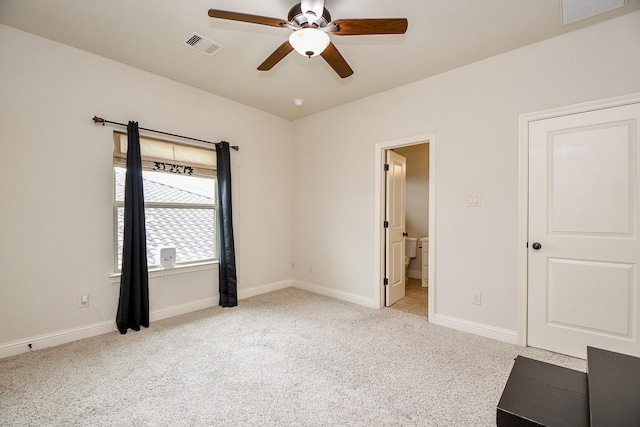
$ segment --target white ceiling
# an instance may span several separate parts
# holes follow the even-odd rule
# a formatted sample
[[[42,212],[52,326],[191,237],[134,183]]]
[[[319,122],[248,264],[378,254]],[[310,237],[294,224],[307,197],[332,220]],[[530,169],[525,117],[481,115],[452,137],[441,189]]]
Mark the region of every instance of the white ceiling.
[[[640,9],[640,0],[629,0],[624,7],[565,26],[561,25],[561,0],[326,0],[325,5],[333,19],[360,18],[408,18],[408,32],[403,35],[350,36],[332,36],[332,40],[354,71],[351,77],[341,80],[321,57],[308,59],[293,52],[268,72],[257,71],[256,67],[289,36],[291,30],[246,23],[213,19],[206,14],[212,8],[284,19],[296,0],[22,0],[0,0],[0,23],[10,26],[130,65],[292,120],[418,80],[629,12]],[[208,56],[184,45],[184,41],[194,32],[225,47],[216,55]],[[305,100],[303,107],[295,107],[292,101],[297,98]]]

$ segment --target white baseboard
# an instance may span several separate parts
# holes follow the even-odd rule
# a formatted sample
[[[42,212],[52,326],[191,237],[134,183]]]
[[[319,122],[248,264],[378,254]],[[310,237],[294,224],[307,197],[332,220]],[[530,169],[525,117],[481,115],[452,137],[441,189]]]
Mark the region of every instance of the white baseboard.
[[[420,270],[408,270],[407,273],[407,277],[412,278],[418,279],[422,279],[422,271]]]
[[[35,336],[7,343],[0,345],[0,358],[4,358],[31,351],[55,346],[74,341],[99,335],[115,331],[115,325],[114,320],[109,320],[81,327],[58,331],[52,333]]]
[[[261,286],[255,287],[245,290],[239,290],[238,295],[239,299],[244,299],[266,293],[294,286],[294,280],[284,280],[286,281],[277,282]]]
[[[117,331],[114,319],[93,324],[26,338],[6,343],[0,344],[0,359],[31,351],[55,346],[111,332]],[[150,322],[156,321],[219,305],[219,297],[217,296],[173,306],[150,312]],[[269,292],[293,286],[293,281],[289,280],[238,291],[238,299],[243,299]]]
[[[294,281],[293,286],[302,289],[319,294],[331,297],[356,304],[371,308],[379,309],[378,305],[374,300],[357,295],[333,289],[298,281]]]
[[[150,312],[150,322],[156,321],[176,316],[199,310],[216,306],[219,304],[219,298],[217,295],[216,297],[208,298],[187,303],[156,310]]]
[[[429,318],[429,322],[439,325],[493,339],[513,344],[518,344],[518,335],[516,331],[508,330],[487,325],[448,316],[436,314],[436,315]]]

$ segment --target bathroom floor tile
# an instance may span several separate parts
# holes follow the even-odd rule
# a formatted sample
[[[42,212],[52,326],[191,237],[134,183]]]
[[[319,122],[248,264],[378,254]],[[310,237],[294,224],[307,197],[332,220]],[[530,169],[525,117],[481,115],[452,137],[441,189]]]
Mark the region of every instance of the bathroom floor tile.
[[[406,280],[405,297],[401,299],[390,307],[390,308],[417,315],[427,317],[428,287],[421,287],[422,281],[419,279],[409,278]]]

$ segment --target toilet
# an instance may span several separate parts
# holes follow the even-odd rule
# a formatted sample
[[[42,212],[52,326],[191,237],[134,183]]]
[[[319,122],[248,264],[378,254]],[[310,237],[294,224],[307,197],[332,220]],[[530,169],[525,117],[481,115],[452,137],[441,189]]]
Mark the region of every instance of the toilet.
[[[405,264],[405,279],[407,276],[408,270],[411,259],[416,257],[417,253],[417,238],[413,237],[405,237],[405,260],[404,258]]]

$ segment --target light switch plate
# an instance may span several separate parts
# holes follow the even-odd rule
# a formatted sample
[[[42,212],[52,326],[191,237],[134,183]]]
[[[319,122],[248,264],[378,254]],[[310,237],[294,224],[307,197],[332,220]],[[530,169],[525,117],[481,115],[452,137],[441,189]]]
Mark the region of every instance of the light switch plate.
[[[467,207],[479,207],[480,205],[480,196],[476,194],[471,194],[467,196]]]

